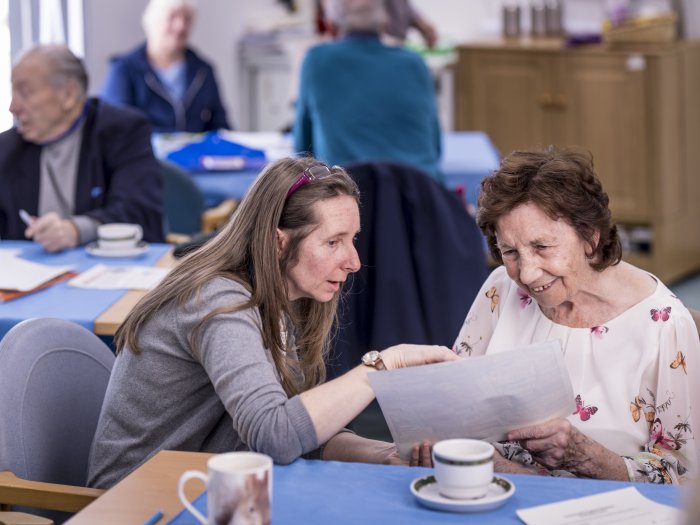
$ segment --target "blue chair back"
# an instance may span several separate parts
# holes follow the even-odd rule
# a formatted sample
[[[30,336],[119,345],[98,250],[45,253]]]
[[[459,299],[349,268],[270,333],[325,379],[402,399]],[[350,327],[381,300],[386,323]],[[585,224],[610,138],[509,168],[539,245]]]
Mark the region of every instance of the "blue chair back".
[[[164,229],[166,234],[173,233],[192,235],[201,232],[202,214],[206,208],[203,195],[188,173],[178,166],[168,161],[159,160],[164,180],[164,199],[165,221]]]

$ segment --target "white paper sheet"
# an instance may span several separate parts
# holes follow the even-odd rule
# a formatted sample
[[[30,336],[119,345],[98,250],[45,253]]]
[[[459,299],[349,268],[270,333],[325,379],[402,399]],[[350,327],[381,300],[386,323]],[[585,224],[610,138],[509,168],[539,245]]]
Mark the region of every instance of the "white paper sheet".
[[[138,266],[109,266],[98,264],[70,280],[68,284],[75,287],[97,289],[118,289],[149,290],[155,287],[167,274],[170,270],[169,268]]]
[[[566,500],[561,502],[517,510],[516,514],[527,525],[594,525],[674,525],[680,522],[683,513],[679,509],[657,503],[645,497],[634,487],[621,489],[585,497]]]
[[[452,362],[405,368],[370,374],[369,378],[401,457],[406,459],[413,445],[426,440],[433,442],[443,439],[462,437],[495,441],[504,439],[507,431],[571,414],[575,408],[573,389],[565,366],[560,341],[550,341],[480,357],[467,358]]]
[[[29,291],[74,268],[70,265],[58,266],[51,266],[29,261],[16,256],[4,250],[0,257],[0,289],[6,290]]]

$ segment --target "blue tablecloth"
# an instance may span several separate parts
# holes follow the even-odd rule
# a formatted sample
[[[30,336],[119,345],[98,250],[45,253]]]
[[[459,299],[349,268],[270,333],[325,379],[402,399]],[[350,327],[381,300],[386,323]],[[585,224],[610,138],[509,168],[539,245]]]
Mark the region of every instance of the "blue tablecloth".
[[[498,151],[485,133],[477,131],[468,132],[450,132],[443,135],[443,153],[439,167],[445,176],[447,186],[454,189],[458,186],[464,186],[466,199],[472,204],[476,204],[481,179],[498,167],[500,158]],[[233,172],[218,171],[192,173],[193,179],[204,195],[206,207],[213,207],[228,198],[242,199],[259,172],[252,170],[242,170]]]
[[[390,525],[469,523],[476,524],[522,524],[514,512],[520,509],[627,487],[630,483],[609,481],[517,475],[503,475],[515,484],[516,492],[501,508],[488,512],[469,514],[446,513],[427,509],[416,501],[408,488],[412,480],[431,473],[430,469],[303,460],[298,460],[289,466],[274,466],[272,524],[277,525],[315,525],[373,524]],[[633,484],[643,495],[659,503],[680,506],[681,489],[671,486]],[[184,510],[168,523],[175,525],[198,525],[196,520],[188,511]],[[195,506],[206,515],[206,492],[195,501]]]
[[[94,320],[124,294],[126,290],[91,290],[71,287],[64,281],[48,288],[29,295],[0,304],[0,339],[16,324],[26,319],[37,317],[55,317],[73,321],[92,331]],[[5,241],[0,241],[0,249],[21,249],[21,258],[48,265],[72,265],[75,271],[83,271],[97,264],[104,264],[118,266],[131,266],[135,265],[152,266],[172,246],[167,244],[151,244],[147,253],[134,258],[99,258],[88,255],[84,248],[77,248],[53,254],[48,253],[39,245],[31,241]]]

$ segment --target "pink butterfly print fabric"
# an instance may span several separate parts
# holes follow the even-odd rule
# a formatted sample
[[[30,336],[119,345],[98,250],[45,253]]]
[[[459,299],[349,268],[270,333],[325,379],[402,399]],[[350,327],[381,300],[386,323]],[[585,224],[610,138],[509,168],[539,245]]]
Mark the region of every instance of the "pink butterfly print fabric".
[[[591,328],[591,333],[595,336],[600,339],[602,339],[604,335],[608,333],[609,329],[608,327],[602,325],[600,326],[596,326]]]
[[[589,420],[591,416],[595,414],[598,410],[598,408],[594,406],[588,405],[584,405],[580,394],[575,397],[576,406],[576,410],[571,414],[573,415],[578,414],[582,422]]]
[[[663,426],[659,418],[656,418],[652,424],[651,433],[651,440],[656,444],[666,449],[675,450],[680,449],[680,443],[672,438],[673,437],[664,432]]]
[[[651,319],[656,322],[659,321],[664,321],[662,322],[668,321],[671,311],[671,306],[667,306],[660,309],[651,309],[650,311]]]
[[[532,298],[520,288],[518,288],[517,292],[520,300],[520,304],[522,310],[523,309],[532,303]]]

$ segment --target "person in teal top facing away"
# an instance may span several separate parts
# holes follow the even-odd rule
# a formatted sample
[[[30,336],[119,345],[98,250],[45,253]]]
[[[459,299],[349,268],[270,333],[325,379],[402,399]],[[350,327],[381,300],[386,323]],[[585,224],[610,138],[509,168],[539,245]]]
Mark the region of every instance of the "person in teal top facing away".
[[[381,0],[328,0],[325,5],[330,29],[340,38],[334,42],[321,44],[309,50],[302,65],[294,131],[295,149],[299,152],[309,152],[326,163],[343,165],[355,161],[392,160],[411,165],[442,181],[438,166],[440,155],[440,130],[432,78],[422,58],[414,52],[384,45],[379,38],[386,21],[386,14]]]

